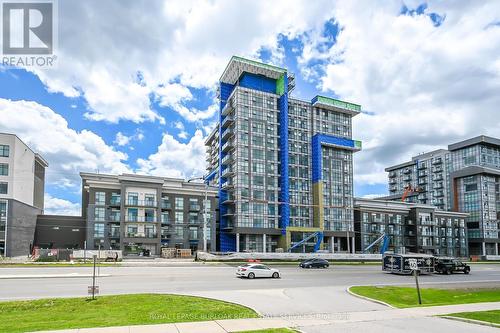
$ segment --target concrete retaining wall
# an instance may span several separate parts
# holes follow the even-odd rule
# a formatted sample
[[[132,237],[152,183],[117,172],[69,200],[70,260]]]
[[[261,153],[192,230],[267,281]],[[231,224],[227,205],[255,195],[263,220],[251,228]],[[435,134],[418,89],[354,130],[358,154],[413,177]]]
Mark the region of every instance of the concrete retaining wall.
[[[265,260],[272,260],[295,261],[313,258],[320,258],[328,260],[347,261],[382,261],[382,254],[359,254],[337,253],[262,253],[254,252],[250,253],[236,252],[214,254],[212,253],[207,253],[199,251],[197,254],[197,259],[204,261],[244,261],[252,259]]]

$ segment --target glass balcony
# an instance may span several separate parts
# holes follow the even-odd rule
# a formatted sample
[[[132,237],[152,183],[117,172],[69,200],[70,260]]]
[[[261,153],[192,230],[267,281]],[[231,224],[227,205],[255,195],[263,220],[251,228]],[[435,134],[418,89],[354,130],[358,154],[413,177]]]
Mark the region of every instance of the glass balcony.
[[[169,201],[163,200],[162,200],[161,204],[161,208],[164,209],[172,209],[171,203]]]
[[[152,216],[138,216],[130,215],[125,217],[125,221],[128,222],[146,222],[153,223],[157,221],[156,217]]]
[[[200,211],[201,208],[199,204],[189,204],[189,210],[192,211]]]
[[[140,200],[133,198],[128,198],[126,202],[124,203],[128,206],[147,207],[156,207],[157,205],[157,204],[156,200],[148,199],[144,200]]]

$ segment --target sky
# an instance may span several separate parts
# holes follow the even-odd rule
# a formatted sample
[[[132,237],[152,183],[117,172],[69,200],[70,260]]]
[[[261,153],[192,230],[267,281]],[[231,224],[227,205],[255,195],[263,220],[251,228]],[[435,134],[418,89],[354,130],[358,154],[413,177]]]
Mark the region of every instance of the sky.
[[[45,213],[76,215],[80,213],[81,183],[79,172],[134,173],[186,178],[203,175],[205,171],[205,139],[216,124],[218,108],[215,95],[218,79],[232,55],[238,55],[284,67],[295,74],[297,85],[291,96],[308,100],[319,94],[361,104],[363,112],[353,119],[353,138],[363,141],[363,150],[355,154],[354,165],[355,196],[367,197],[388,194],[385,167],[406,161],[416,154],[446,147],[451,143],[482,134],[500,138],[500,1],[442,1],[436,2],[402,1],[323,1],[319,0],[231,1],[88,0],[84,1],[58,1],[58,26],[57,67],[49,69],[0,67],[0,132],[15,133],[50,163],[47,170]]]

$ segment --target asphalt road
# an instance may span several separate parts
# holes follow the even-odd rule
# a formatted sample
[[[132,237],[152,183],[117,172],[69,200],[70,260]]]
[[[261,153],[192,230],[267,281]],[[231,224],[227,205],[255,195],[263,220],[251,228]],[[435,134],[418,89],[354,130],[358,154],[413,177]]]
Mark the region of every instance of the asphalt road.
[[[196,263],[188,265],[176,265],[168,267],[149,266],[145,267],[100,267],[100,273],[110,275],[96,279],[102,294],[149,293],[175,293],[209,297],[234,302],[248,306],[267,316],[291,316],[295,318],[309,318],[313,316],[349,316],[356,312],[369,311],[385,311],[387,307],[352,296],[345,291],[347,287],[353,285],[414,285],[414,277],[395,275],[382,272],[379,266],[334,266],[327,269],[303,269],[293,266],[276,266],[282,273],[282,279],[242,279],[235,277],[235,267],[224,265],[205,265]],[[87,275],[92,273],[92,267],[27,267],[23,268],[0,268],[0,300],[31,299],[35,298],[81,296],[87,296],[87,286],[91,285],[91,278],[85,277],[33,278],[14,278],[20,275],[83,274]],[[432,333],[453,332],[496,332],[495,328],[430,317],[370,321],[301,327],[301,331],[308,333],[331,332],[420,332]],[[449,276],[439,275],[424,275],[419,277],[420,285],[444,288],[485,287],[500,287],[500,264],[481,264],[472,266],[472,271],[470,275],[457,274]],[[13,278],[4,279],[5,275]]]
[[[353,285],[375,285],[379,284],[414,285],[414,277],[395,275],[382,272],[379,266],[334,266],[327,269],[303,269],[293,266],[276,266],[282,273],[282,279],[257,279],[251,280],[235,278],[235,267],[223,265],[197,265],[174,267],[100,267],[100,273],[111,275],[97,279],[101,294],[149,293],[173,293],[197,295],[232,301],[252,307],[264,315],[295,315],[319,313],[335,313],[345,311],[362,311],[383,309],[383,306],[356,298],[346,293],[346,287]],[[66,277],[60,278],[0,279],[0,300],[7,300],[52,297],[87,296],[87,286],[91,285],[91,278]],[[473,266],[470,275],[456,274],[450,276],[438,275],[420,275],[420,285],[449,288],[458,287],[488,287],[500,285],[500,265],[481,264]],[[0,276],[21,275],[66,274],[71,273],[88,274],[92,272],[92,267],[34,267],[32,268],[0,268]]]

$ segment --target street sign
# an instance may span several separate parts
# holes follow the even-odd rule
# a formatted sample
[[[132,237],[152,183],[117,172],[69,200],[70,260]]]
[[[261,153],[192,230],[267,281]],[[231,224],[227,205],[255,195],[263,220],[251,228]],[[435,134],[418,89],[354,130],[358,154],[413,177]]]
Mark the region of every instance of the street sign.
[[[409,265],[411,270],[418,270],[418,268],[417,259],[408,259]]]
[[[91,295],[99,294],[99,286],[88,286],[88,294]]]

